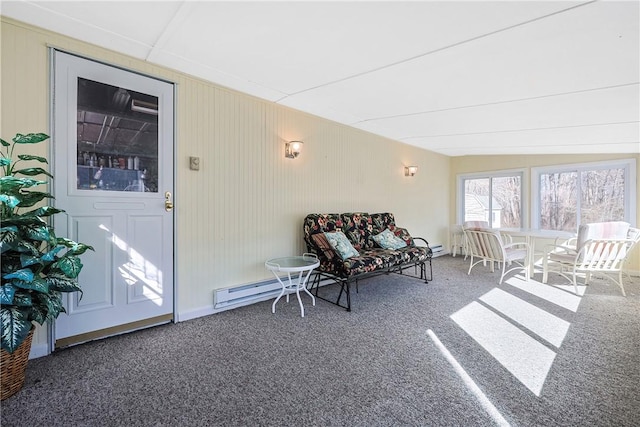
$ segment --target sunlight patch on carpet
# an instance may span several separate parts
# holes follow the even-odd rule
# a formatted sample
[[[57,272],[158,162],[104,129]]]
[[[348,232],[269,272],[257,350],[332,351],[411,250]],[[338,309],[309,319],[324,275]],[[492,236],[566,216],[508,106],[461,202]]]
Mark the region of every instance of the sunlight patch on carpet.
[[[456,323],[518,380],[537,396],[540,396],[542,388],[555,357],[556,353],[489,309],[477,302],[473,302],[449,316]]]
[[[556,316],[498,288],[495,288],[478,299],[510,318],[556,347],[560,347],[565,337],[570,325],[570,323]]]
[[[496,423],[496,425],[506,427],[510,425],[485,394],[477,385],[455,358],[442,343],[438,338],[433,331],[429,329],[427,333],[436,346],[454,370],[461,378],[468,389],[476,398],[480,404]]]
[[[581,297],[584,293],[584,286],[578,286],[578,288],[580,295],[573,294],[573,286],[571,286],[571,292],[549,285],[531,279],[527,282],[516,277],[513,277],[505,281],[505,283],[528,293],[576,313],[581,300]]]

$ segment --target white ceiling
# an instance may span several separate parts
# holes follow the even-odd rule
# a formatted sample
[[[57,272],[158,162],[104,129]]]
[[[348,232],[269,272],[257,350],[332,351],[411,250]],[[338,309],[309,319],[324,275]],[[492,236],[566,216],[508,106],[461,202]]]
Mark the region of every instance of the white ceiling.
[[[236,90],[445,155],[597,153],[640,153],[640,1],[432,1],[272,2],[160,1],[120,2],[2,1],[1,11],[3,15],[193,75]]]

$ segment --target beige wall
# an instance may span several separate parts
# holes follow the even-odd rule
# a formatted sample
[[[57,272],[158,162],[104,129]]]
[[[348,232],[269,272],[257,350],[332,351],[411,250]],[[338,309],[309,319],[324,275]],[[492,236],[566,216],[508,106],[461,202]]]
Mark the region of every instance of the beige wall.
[[[172,81],[177,84],[177,140],[175,212],[177,220],[176,263],[178,314],[183,319],[210,313],[213,306],[213,290],[272,278],[263,265],[268,257],[303,253],[302,220],[310,212],[393,211],[399,224],[434,243],[447,243],[449,216],[449,158],[251,97],[174,71],[160,67],[2,17],[1,134],[5,140],[18,132],[49,132],[50,101],[48,45]],[[284,159],[284,142],[290,140],[304,140],[304,151],[297,160]],[[201,156],[201,170],[197,172],[188,169],[188,156]],[[419,165],[419,171],[413,179],[404,176],[403,165]],[[44,156],[48,147],[38,147]]]
[[[309,212],[389,211],[394,213],[399,224],[408,228],[415,235],[427,238],[430,243],[448,245],[448,226],[455,221],[455,184],[457,174],[463,173],[591,161],[630,156],[490,156],[450,158],[393,141],[258,99],[179,73],[2,17],[1,39],[0,134],[5,140],[17,133],[49,131],[50,100],[48,47],[51,46],[175,82],[177,86],[176,230],[176,271],[178,314],[182,320],[212,312],[213,290],[271,278],[264,268],[265,258],[300,253],[304,250],[301,231],[303,217]],[[290,140],[304,140],[304,151],[297,160],[284,159],[284,142]],[[201,156],[201,170],[197,172],[188,169],[188,156]],[[404,165],[419,165],[419,171],[414,178],[403,177]],[[39,329],[33,344],[46,343],[46,335]],[[36,146],[40,155],[48,155],[48,147]]]
[[[636,191],[640,190],[640,154],[596,154],[592,155],[582,154],[572,154],[570,155],[555,155],[551,156],[533,155],[515,156],[511,155],[499,156],[467,156],[451,158],[450,180],[451,186],[449,205],[450,219],[452,224],[456,224],[456,184],[458,175],[468,173],[497,171],[507,169],[525,169],[526,181],[529,185],[522,189],[526,195],[531,195],[531,168],[567,164],[585,163],[621,159],[636,159]],[[637,247],[632,255],[632,261],[629,267],[635,274],[640,274],[640,247]],[[640,197],[636,196],[636,217],[634,226],[640,226]]]

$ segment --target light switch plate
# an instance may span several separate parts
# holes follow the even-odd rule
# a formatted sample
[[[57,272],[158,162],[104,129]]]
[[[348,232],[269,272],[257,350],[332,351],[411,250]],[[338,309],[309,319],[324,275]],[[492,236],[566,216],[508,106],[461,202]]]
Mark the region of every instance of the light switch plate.
[[[199,170],[200,168],[200,159],[201,158],[192,156],[189,158],[190,162],[189,161],[190,169],[192,170]]]

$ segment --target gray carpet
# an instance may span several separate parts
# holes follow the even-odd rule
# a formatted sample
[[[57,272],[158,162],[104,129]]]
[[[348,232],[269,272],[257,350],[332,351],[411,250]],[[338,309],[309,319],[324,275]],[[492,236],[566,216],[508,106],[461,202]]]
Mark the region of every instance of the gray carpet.
[[[16,395],[2,402],[2,426],[483,426],[507,424],[515,426],[637,426],[640,422],[640,278],[626,285],[627,297],[607,281],[596,280],[588,287],[577,308],[565,308],[554,299],[530,293],[526,285],[497,284],[498,275],[479,266],[467,277],[468,260],[446,256],[434,259],[434,280],[429,283],[396,274],[367,279],[353,296],[351,313],[319,299],[314,308],[305,296],[306,317],[301,318],[295,297],[289,304],[281,300],[274,315],[268,301],[181,323],[166,325],[61,350],[50,356],[29,361],[25,387]],[[519,318],[525,311],[523,305],[537,311],[538,318],[551,318],[550,331],[563,322],[569,327],[554,345],[534,331],[538,327]],[[547,373],[534,368],[541,359],[529,354],[528,345],[554,357]],[[549,289],[572,298],[570,292],[533,282],[531,289]],[[515,374],[512,365],[520,352],[525,355]],[[506,309],[487,297],[506,298]],[[331,294],[337,289],[328,286],[320,292]],[[510,306],[519,321],[509,318]],[[543,385],[532,392],[531,382]],[[550,283],[563,284],[558,275]],[[533,372],[527,380],[529,364]]]

